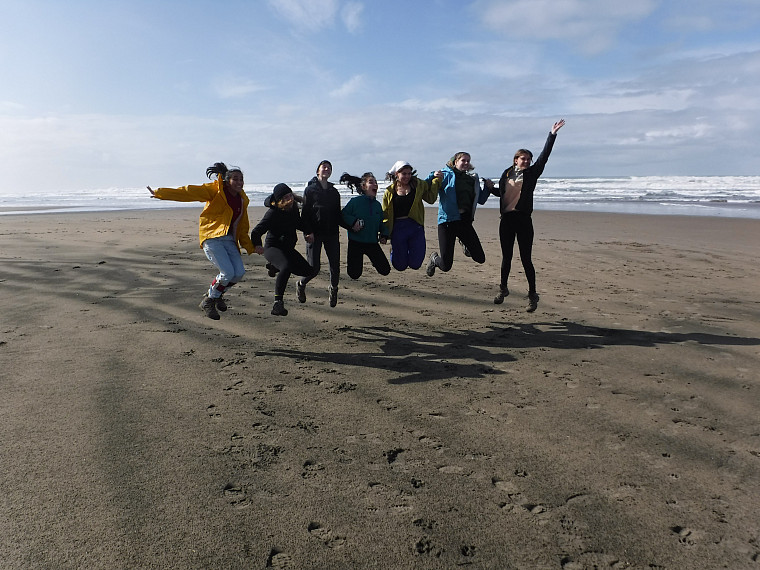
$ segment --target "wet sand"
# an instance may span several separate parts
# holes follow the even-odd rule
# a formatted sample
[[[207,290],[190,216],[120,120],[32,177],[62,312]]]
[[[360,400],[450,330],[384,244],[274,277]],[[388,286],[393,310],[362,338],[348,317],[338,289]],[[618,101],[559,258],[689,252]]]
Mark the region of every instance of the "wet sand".
[[[760,220],[536,211],[534,256],[541,300],[537,313],[527,313],[526,284],[516,251],[509,295],[502,306],[491,303],[499,281],[498,211],[481,209],[476,224],[488,257],[480,266],[456,252],[453,270],[428,278],[422,269],[379,277],[367,263],[361,280],[351,282],[343,269],[338,307],[328,307],[326,268],[308,287],[306,304],[297,303],[293,278],[286,297],[287,318],[270,316],[273,283],[260,256],[246,257],[247,278],[227,294],[229,309],[218,322],[205,318],[197,306],[214,273],[197,243],[197,209],[4,216],[1,220],[0,403],[0,561],[7,568],[454,568],[757,568],[760,563],[760,268]],[[428,252],[436,247],[434,210],[427,210]],[[253,224],[264,210],[250,210]]]

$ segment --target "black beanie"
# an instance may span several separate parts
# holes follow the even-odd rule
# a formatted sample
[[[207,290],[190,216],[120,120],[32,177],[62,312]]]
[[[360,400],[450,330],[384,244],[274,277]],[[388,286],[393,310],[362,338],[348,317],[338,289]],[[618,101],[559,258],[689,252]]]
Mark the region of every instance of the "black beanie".
[[[288,194],[292,192],[291,188],[284,183],[278,183],[274,188],[272,196],[274,203],[278,202],[284,197]]]

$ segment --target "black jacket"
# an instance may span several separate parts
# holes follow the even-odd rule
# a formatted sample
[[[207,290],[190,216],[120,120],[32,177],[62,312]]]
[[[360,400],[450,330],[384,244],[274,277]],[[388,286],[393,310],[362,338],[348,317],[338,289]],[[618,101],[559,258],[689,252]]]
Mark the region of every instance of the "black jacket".
[[[528,168],[523,171],[523,182],[520,197],[515,207],[516,210],[529,214],[533,212],[533,196],[537,181],[543,172],[553,147],[557,135],[550,133],[547,139],[544,147],[538,158]],[[500,201],[507,187],[507,182],[510,172],[514,169],[514,165],[504,171],[500,178],[499,185],[492,190],[492,194],[498,196]]]
[[[305,233],[311,233],[311,229],[302,217],[296,204],[289,210],[283,210],[271,205],[261,220],[251,232],[251,240],[255,246],[261,246],[263,233],[267,233],[266,240],[264,244],[264,248],[275,247],[285,250],[294,249],[297,242],[297,231],[299,230]]]
[[[308,225],[315,234],[329,236],[337,234],[340,226],[348,229],[342,218],[341,196],[332,183],[328,183],[328,187],[324,190],[315,175],[304,190],[304,199],[302,215]]]

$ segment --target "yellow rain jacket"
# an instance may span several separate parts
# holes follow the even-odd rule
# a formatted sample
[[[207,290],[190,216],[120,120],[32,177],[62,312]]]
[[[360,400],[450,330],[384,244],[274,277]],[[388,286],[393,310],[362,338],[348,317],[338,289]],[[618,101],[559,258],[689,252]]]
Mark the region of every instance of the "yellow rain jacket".
[[[231,226],[233,213],[232,208],[228,205],[223,188],[223,181],[220,177],[216,180],[199,186],[195,185],[190,185],[178,188],[159,188],[154,191],[154,195],[159,199],[186,202],[198,201],[206,203],[200,215],[199,232],[200,243],[201,247],[206,239],[226,236]],[[242,212],[236,227],[236,243],[239,250],[241,246],[251,255],[254,251],[254,247],[249,234],[249,221],[247,209],[249,200],[245,193],[241,190],[242,206]]]

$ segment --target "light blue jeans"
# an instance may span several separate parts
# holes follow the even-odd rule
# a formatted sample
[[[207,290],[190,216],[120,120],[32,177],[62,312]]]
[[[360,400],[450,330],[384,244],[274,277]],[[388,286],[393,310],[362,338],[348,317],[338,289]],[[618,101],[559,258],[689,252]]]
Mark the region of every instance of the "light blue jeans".
[[[203,250],[207,258],[218,268],[219,272],[210,286],[208,293],[209,298],[219,298],[232,285],[240,281],[246,273],[242,258],[234,237],[228,236],[206,239],[203,243]]]

